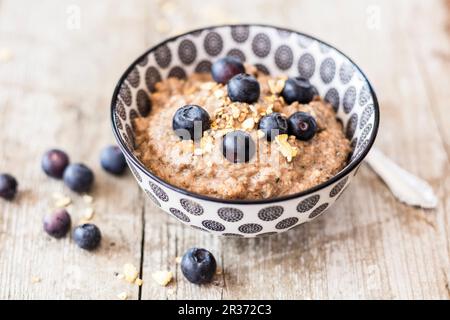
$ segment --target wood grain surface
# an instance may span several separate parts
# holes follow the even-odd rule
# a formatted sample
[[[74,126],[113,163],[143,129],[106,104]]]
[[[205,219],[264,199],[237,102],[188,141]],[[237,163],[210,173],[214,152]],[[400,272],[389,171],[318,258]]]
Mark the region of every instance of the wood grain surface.
[[[0,201],[0,299],[116,299],[119,292],[127,292],[130,299],[364,299],[450,299],[450,115],[450,1],[390,1],[386,0],[348,1],[272,1],[266,0],[192,1],[92,1],[82,0],[44,1],[0,0],[0,172],[8,172],[16,176],[21,187],[15,202]],[[357,177],[330,212],[311,223],[274,237],[254,239],[222,239],[187,228],[156,208],[142,193],[130,174],[120,178],[110,176],[101,170],[98,159],[101,148],[113,141],[109,116],[109,102],[116,82],[129,63],[148,47],[171,35],[198,27],[229,22],[261,22],[292,28],[314,35],[335,45],[350,56],[362,67],[373,83],[381,105],[381,126],[376,145],[400,165],[430,182],[438,194],[439,206],[434,211],[412,208],[397,202],[368,166],[363,165]],[[69,152],[72,162],[84,162],[95,170],[96,182],[92,194],[96,213],[93,220],[101,229],[103,236],[101,249],[91,253],[78,249],[70,238],[55,241],[42,232],[42,216],[52,208],[52,194],[59,191],[68,195],[74,200],[70,210],[74,224],[82,219],[82,211],[86,206],[81,197],[67,190],[61,182],[47,178],[40,169],[40,159],[45,149],[59,147]],[[191,246],[205,247],[214,253],[223,272],[209,286],[194,286],[184,279],[174,259]],[[143,286],[130,285],[114,276],[126,262],[139,267],[144,282]],[[171,270],[175,277],[167,287],[160,287],[150,275],[157,270]],[[74,17],[78,12],[80,25]]]

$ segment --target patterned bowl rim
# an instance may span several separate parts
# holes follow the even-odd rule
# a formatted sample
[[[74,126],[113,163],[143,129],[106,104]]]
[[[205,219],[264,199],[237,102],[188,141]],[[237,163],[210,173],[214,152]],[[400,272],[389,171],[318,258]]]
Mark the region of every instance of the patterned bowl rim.
[[[215,25],[196,29],[169,38],[153,46],[138,57],[126,70],[120,78],[114,90],[111,103],[111,117],[113,132],[116,139],[119,143],[119,147],[129,160],[150,178],[170,189],[176,192],[199,199],[213,202],[230,204],[243,205],[267,204],[281,202],[305,196],[325,188],[333,184],[346,176],[359,166],[368,153],[375,141],[378,131],[380,118],[378,101],[374,90],[368,78],[358,65],[345,54],[334,46],[313,36],[287,28],[264,24],[249,24],[225,24]],[[181,37],[198,32],[219,28],[232,27],[263,27],[292,33],[306,37],[316,41],[333,49],[346,58],[361,74],[368,85],[373,102],[374,110],[374,125],[371,137],[368,144],[357,158],[355,159],[342,170],[326,181],[309,189],[296,193],[274,198],[245,200],[239,199],[223,199],[195,193],[173,185],[160,178],[147,169],[134,154],[127,149],[116,125],[114,117],[115,108],[120,88],[128,75],[139,62],[150,53],[165,44],[176,40]]]

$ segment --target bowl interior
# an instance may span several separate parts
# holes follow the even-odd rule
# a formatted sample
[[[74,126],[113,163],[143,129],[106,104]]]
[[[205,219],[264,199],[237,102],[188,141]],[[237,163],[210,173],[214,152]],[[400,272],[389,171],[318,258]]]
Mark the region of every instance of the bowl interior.
[[[357,66],[342,53],[329,45],[312,37],[289,30],[260,25],[234,25],[213,27],[194,31],[169,39],[146,52],[131,65],[122,77],[114,93],[112,104],[113,127],[119,142],[134,162],[140,164],[139,160],[133,155],[134,139],[132,120],[137,117],[147,116],[151,110],[151,96],[157,82],[168,77],[184,78],[194,72],[209,72],[212,62],[228,54],[238,57],[243,61],[254,65],[260,70],[271,75],[304,76],[317,88],[321,97],[331,103],[343,125],[346,135],[351,142],[353,151],[347,166],[340,172],[346,174],[359,164],[370,148],[375,138],[378,125],[379,113],[375,95],[366,78]]]

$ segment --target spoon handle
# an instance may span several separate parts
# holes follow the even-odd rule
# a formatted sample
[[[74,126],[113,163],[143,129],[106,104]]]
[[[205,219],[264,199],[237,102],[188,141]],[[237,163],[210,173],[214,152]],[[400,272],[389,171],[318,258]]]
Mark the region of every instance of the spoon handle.
[[[405,203],[412,206],[418,206],[424,208],[435,208],[437,205],[437,198],[431,186],[425,181],[413,175],[396,164],[376,148],[372,148],[365,160],[373,170],[386,184],[396,198]]]

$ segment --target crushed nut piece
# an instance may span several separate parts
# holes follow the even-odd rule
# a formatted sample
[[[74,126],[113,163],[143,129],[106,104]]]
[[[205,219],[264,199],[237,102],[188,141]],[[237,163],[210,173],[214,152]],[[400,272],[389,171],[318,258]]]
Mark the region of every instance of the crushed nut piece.
[[[120,273],[119,273],[115,276],[120,280],[125,279],[125,278],[124,274]]]
[[[213,151],[214,143],[214,141],[212,137],[208,136],[201,137],[200,144],[202,152],[202,153],[204,152],[209,153]]]
[[[94,209],[95,208],[89,207],[85,209],[83,215],[83,219],[89,221],[93,218],[95,212]]]
[[[56,200],[58,200],[58,199],[66,197],[65,195],[59,192],[53,192],[52,194],[52,198]]]
[[[291,162],[293,158],[297,155],[298,151],[299,150],[295,147],[291,146],[287,140],[288,140],[288,135],[286,134],[282,134],[275,137],[275,141],[278,145],[278,149],[287,160],[289,162]]]
[[[58,199],[55,201],[55,206],[58,208],[64,208],[71,204],[72,202],[71,198],[67,197],[63,197]]]
[[[221,129],[216,131],[214,137],[217,138],[215,139],[220,138],[230,132],[234,130],[231,129]]]
[[[91,223],[91,221],[86,219],[82,219],[78,221],[77,226],[79,226],[85,224]]]
[[[244,64],[244,65],[246,73],[254,75],[258,72],[258,70],[253,64],[245,63]]]
[[[127,300],[128,296],[127,292],[122,292],[118,294],[117,297],[122,300]]]
[[[200,85],[200,88],[203,90],[208,90],[208,91],[213,89],[217,84],[215,82],[209,81],[211,82],[205,82]]]
[[[137,268],[133,265],[129,263],[128,263],[123,266],[123,273],[126,281],[130,283],[133,283],[137,278],[139,274]]]
[[[180,264],[182,260],[182,257],[179,256],[175,258],[175,262],[176,264]]]
[[[269,89],[272,94],[275,94],[275,86],[276,80],[274,79],[270,79],[267,81]]]
[[[152,277],[155,282],[162,286],[166,286],[172,279],[172,272],[170,271],[157,271],[152,274]]]
[[[31,278],[31,282],[34,284],[39,283],[41,282],[41,278],[36,276],[35,276]]]
[[[231,104],[231,110],[232,116],[234,119],[238,119],[240,115],[241,111],[240,110],[237,106],[233,104],[232,106]]]

